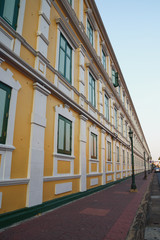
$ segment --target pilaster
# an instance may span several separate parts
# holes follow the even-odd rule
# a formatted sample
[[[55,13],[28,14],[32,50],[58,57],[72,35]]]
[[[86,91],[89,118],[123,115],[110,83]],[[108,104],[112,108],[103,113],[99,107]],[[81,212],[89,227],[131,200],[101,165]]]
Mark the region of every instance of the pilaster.
[[[80,171],[81,175],[80,186],[80,191],[86,191],[86,185],[87,187],[86,182],[86,144],[87,140],[86,133],[86,121],[88,120],[85,116],[81,115],[80,116]]]
[[[30,178],[30,181],[28,187],[27,206],[30,207],[42,203],[43,189],[43,181],[44,159],[44,139],[46,123],[46,109],[47,97],[50,93],[48,90],[38,83],[33,83],[34,91],[33,110],[31,120],[31,129],[30,146],[29,163],[28,174],[28,178]]]
[[[102,185],[106,184],[106,172],[105,161],[106,163],[105,158],[105,133],[106,133],[102,128],[101,133],[101,162],[102,170],[101,168],[102,174]]]

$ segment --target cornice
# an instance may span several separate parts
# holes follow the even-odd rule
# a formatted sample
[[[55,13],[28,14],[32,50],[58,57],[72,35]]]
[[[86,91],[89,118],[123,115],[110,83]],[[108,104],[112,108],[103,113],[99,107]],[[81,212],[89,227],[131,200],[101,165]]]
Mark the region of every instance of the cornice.
[[[129,100],[133,110],[135,113],[139,126],[141,130],[141,134],[142,134],[146,143],[146,140],[140,123],[134,106],[129,92],[125,81],[119,65],[115,54],[110,41],[107,33],[102,20],[96,5],[94,0],[88,0],[88,2],[91,8],[93,13],[96,17],[95,17],[98,24],[99,29],[100,27],[101,32],[106,44],[107,48],[109,52],[109,54],[113,60],[114,63],[117,71],[118,71],[119,75],[127,94],[127,96]],[[148,148],[148,145],[147,146]]]

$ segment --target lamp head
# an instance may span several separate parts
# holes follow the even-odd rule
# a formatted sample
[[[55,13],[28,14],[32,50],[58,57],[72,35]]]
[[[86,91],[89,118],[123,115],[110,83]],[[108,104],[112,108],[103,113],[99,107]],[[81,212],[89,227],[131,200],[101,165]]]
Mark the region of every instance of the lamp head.
[[[133,138],[133,132],[130,127],[129,132],[129,137],[132,138]]]

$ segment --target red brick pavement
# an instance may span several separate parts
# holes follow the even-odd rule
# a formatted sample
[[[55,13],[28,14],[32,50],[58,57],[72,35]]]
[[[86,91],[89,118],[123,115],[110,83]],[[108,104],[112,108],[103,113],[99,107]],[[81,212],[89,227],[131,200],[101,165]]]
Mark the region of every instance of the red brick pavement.
[[[50,240],[125,240],[130,227],[132,223],[139,205],[147,188],[151,179],[151,174],[149,175],[147,180],[143,180],[143,174],[136,176],[136,184],[138,189],[138,193],[130,193],[129,191],[131,183],[131,178],[104,190],[73,202],[49,212],[26,221],[22,222],[16,226],[11,227],[1,231],[0,234],[0,240]]]

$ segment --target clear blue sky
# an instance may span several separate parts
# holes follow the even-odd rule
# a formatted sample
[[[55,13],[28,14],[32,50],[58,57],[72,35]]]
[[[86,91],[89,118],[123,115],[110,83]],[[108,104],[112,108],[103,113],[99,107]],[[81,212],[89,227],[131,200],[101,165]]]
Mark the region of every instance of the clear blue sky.
[[[160,0],[95,0],[113,48],[127,85],[139,119],[152,156],[153,160],[157,160],[160,155]]]

